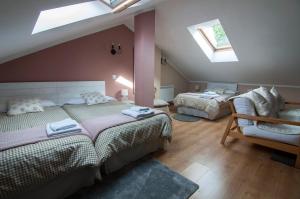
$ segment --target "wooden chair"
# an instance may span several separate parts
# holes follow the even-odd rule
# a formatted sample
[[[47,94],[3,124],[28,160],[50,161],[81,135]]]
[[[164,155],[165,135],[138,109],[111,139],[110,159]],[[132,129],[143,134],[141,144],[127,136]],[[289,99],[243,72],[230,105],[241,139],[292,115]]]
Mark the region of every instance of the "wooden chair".
[[[300,126],[300,121],[291,121],[277,118],[265,117],[257,116],[253,116],[242,114],[238,114],[236,111],[233,102],[234,101],[230,101],[230,106],[232,113],[229,120],[228,124],[221,141],[221,144],[224,145],[227,137],[229,136],[235,138],[246,141],[252,143],[260,145],[279,150],[283,151],[297,155],[297,157],[295,165],[296,168],[300,169],[300,147],[298,146],[293,145],[267,139],[260,138],[256,137],[244,136],[238,124],[238,119],[245,119],[260,122],[264,122],[276,124],[287,124],[289,125]],[[286,102],[286,104],[291,105],[295,105],[299,106],[300,104],[300,103],[290,102]]]

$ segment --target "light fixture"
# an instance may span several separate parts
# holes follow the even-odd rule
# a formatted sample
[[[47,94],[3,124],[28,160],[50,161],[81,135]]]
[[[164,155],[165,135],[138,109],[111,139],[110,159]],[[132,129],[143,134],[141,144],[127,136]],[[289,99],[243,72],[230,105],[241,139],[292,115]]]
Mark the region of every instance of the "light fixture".
[[[125,0],[125,1],[116,6],[112,11],[112,13],[118,13],[123,11],[131,6],[136,3],[140,1],[141,0]]]
[[[110,51],[112,55],[121,54],[122,51],[121,46],[119,43],[117,46],[113,43],[112,42],[111,50],[112,51]]]

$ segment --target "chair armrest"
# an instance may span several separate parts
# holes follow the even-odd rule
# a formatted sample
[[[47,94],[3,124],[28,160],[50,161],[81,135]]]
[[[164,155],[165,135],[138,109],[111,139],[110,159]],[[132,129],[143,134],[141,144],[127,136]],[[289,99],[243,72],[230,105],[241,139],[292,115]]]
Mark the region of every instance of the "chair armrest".
[[[285,104],[290,105],[299,105],[300,107],[300,102],[294,102],[286,101]]]
[[[242,114],[232,113],[233,117],[237,118],[246,119],[259,122],[264,122],[276,124],[285,124],[289,125],[300,126],[300,122],[296,121],[292,121],[276,118],[269,117],[253,116]]]

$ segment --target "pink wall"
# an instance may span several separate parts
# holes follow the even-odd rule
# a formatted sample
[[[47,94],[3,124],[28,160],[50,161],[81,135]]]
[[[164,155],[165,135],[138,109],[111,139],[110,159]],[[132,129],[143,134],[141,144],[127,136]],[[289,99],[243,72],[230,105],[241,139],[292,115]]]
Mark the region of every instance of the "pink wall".
[[[135,16],[135,36],[134,40],[135,46],[134,54],[135,52],[134,60],[135,82],[135,102],[139,105],[153,107],[153,101],[155,96],[154,87],[155,60],[155,11],[151,11],[149,12],[143,13],[139,15]]]
[[[112,74],[120,75],[133,82],[133,56],[134,34],[126,26],[122,25],[110,29],[67,42],[12,61],[0,65],[1,72],[0,75],[0,82],[8,82],[51,81],[87,81],[92,80],[105,81],[106,85],[107,95],[118,97],[122,88],[127,88],[112,80]],[[112,42],[113,43],[120,43],[122,47],[122,54],[113,56],[110,52]],[[133,91],[129,88],[129,97],[133,100]]]

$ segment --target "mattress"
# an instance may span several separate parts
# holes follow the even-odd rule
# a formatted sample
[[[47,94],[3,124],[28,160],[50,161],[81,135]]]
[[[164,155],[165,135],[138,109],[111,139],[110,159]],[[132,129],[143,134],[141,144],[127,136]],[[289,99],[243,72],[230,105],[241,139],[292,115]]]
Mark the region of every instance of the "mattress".
[[[94,141],[95,143],[95,148],[99,158],[102,165],[110,158],[117,155],[126,149],[133,148],[144,143],[149,142],[153,140],[159,140],[164,139],[169,140],[171,139],[172,125],[171,120],[167,114],[163,113],[147,118],[115,126],[107,129],[101,132]],[[125,104],[117,102],[109,102],[111,103],[92,105],[90,106],[86,105],[68,105],[64,106],[65,111],[80,123],[82,123],[86,120],[92,119],[99,118],[99,120],[104,117],[116,114],[120,114],[122,110],[126,109],[133,106],[129,104]],[[90,127],[82,125],[87,129]]]
[[[92,142],[87,136],[81,135],[72,136],[49,140],[10,149],[0,152],[0,198],[7,198],[13,195],[28,191],[39,187],[58,177],[83,168],[90,167],[95,167],[99,165],[99,161]],[[13,131],[22,130],[40,126],[44,126],[48,123],[58,121],[69,117],[67,113],[62,109],[58,107],[53,107],[49,108],[46,108],[44,112],[30,113],[14,116],[8,116],[4,113],[0,113],[0,133],[9,133]]]

